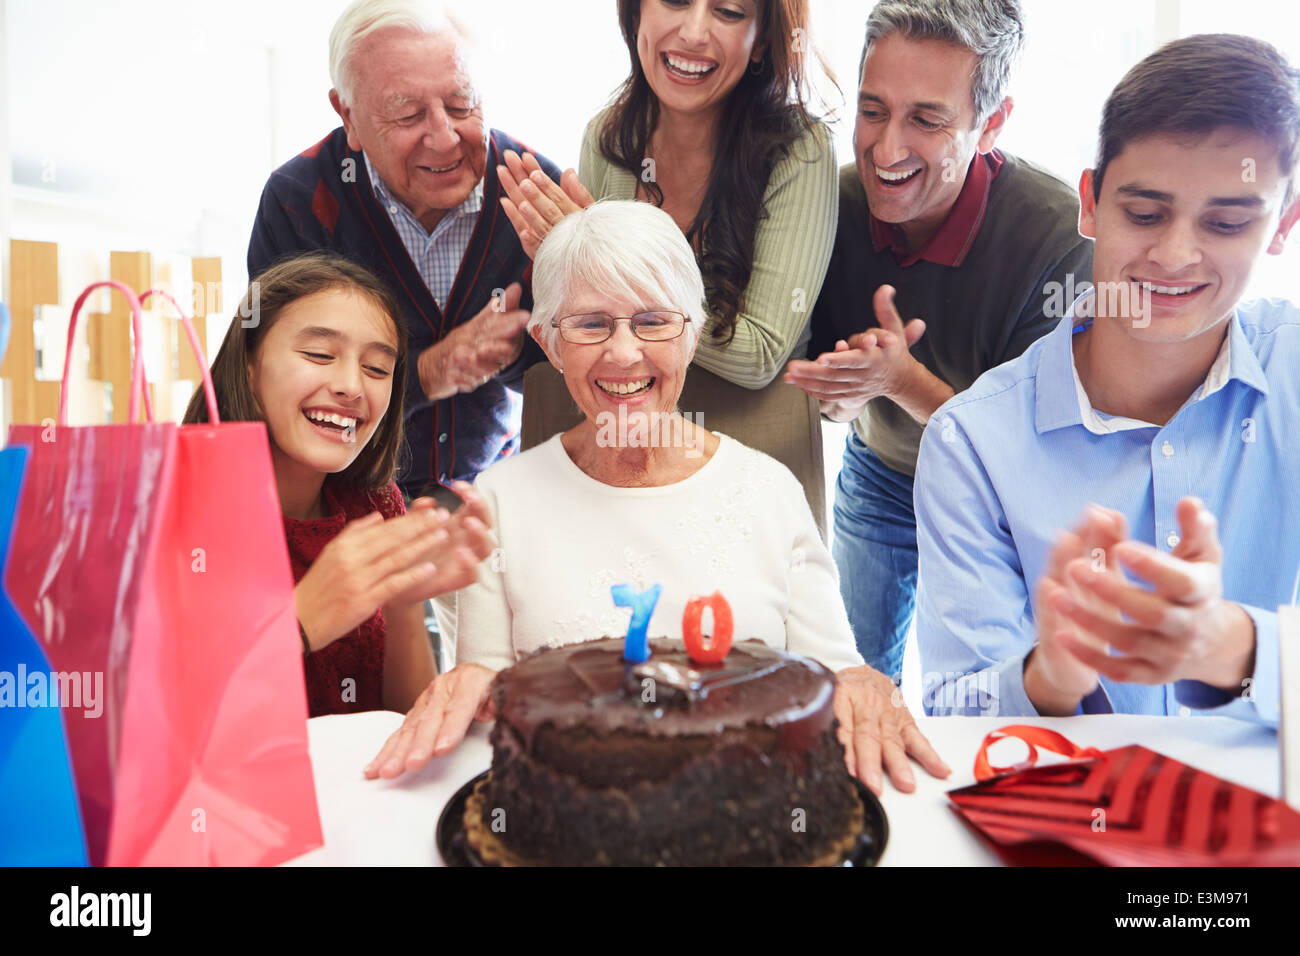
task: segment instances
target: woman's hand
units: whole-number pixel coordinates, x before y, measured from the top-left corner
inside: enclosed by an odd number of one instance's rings
[[[386,521],[377,511],[348,523],[335,539],[328,543],[293,591],[299,620],[313,650],[318,650],[349,633],[375,613],[378,608],[412,589],[428,587],[437,570],[428,558],[430,535],[436,535],[443,520],[434,509],[422,508]]]
[[[892,681],[868,665],[839,670],[833,706],[839,722],[838,735],[844,747],[847,769],[879,797],[882,790],[881,762],[896,788],[903,792],[915,791],[915,780],[907,757],[915,758],[933,777],[946,778],[951,772],[920,731]]]
[[[401,727],[389,737],[379,753],[363,770],[367,779],[383,778],[390,779],[423,767],[433,756],[448,753],[462,741],[472,720],[490,721],[495,718],[494,708],[488,696],[488,688],[496,672],[479,664],[466,663],[436,677],[421,695],[407,715]]]
[[[543,171],[532,154],[524,153],[522,157],[511,149],[503,152],[506,165],[497,167],[498,177],[506,193],[500,200],[503,208],[517,233],[524,251],[532,259],[545,236],[563,218],[592,204],[595,200],[581,184],[573,168],[564,172],[558,185]]]
[[[429,498],[414,499],[411,504],[410,513],[431,511],[438,519],[438,528],[429,537],[424,560],[435,565],[435,573],[392,598],[392,603],[418,603],[467,586],[477,581],[478,564],[492,552],[494,543],[490,534],[491,518],[486,501],[468,482],[453,482],[451,487],[464,503],[451,515]]]

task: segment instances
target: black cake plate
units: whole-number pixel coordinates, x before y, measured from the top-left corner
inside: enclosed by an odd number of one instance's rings
[[[436,844],[445,864],[451,867],[478,867],[487,866],[467,840],[463,819],[466,801],[476,785],[491,772],[484,771],[467,782],[455,793],[443,809],[436,826]],[[852,850],[841,865],[858,867],[875,866],[883,853],[889,834],[887,817],[879,801],[864,784],[855,779],[854,783],[863,805],[864,825]]]

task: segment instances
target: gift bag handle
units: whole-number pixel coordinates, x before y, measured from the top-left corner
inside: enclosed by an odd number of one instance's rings
[[[983,781],[1008,772],[1025,770],[1036,766],[1038,754],[1037,747],[1072,758],[1103,756],[1103,752],[1095,748],[1080,748],[1063,735],[1045,728],[1029,725],[1010,725],[988,733],[975,757],[974,774],[977,781]],[[1028,746],[1029,754],[1026,760],[1018,764],[1005,767],[995,767],[990,764],[987,753],[991,744],[1008,737],[1013,737],[1021,740]]]
[[[102,287],[114,288],[122,292],[127,299],[131,309],[135,346],[133,350],[132,374],[127,422],[134,422],[139,411],[138,394],[143,393],[146,421],[153,422],[152,402],[147,388],[144,384],[142,343],[143,337],[142,309],[140,301],[130,287],[118,280],[101,280],[87,286],[75,301],[69,322],[67,345],[63,375],[61,383],[58,424],[64,427],[67,423],[67,408],[71,370],[78,316],[86,300],[93,291]],[[137,390],[137,381],[141,387]]]
[[[177,312],[196,357],[202,380],[201,385],[205,395],[208,413],[209,423],[215,425],[220,423],[214,386],[203,347],[191,320],[170,293],[161,289],[148,289],[138,298],[142,306],[153,294],[161,296],[171,303]],[[142,375],[143,368],[141,363],[140,370]]]

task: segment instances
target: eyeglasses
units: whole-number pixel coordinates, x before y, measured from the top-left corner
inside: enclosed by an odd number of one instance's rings
[[[670,311],[650,311],[627,317],[615,317],[605,314],[582,314],[569,316],[551,321],[552,326],[558,328],[564,341],[574,344],[601,344],[612,336],[617,322],[627,321],[634,335],[643,341],[654,342],[668,341],[679,337],[683,332],[687,319],[683,314]]]

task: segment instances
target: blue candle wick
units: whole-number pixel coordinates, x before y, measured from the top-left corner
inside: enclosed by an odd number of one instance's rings
[[[632,608],[632,614],[624,644],[624,659],[630,662],[639,663],[647,661],[650,655],[647,636],[648,624],[661,593],[661,584],[656,584],[644,591],[638,592],[631,585],[621,584],[610,587],[615,606]]]

